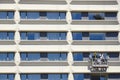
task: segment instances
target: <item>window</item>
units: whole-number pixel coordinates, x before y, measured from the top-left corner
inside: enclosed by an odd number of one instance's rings
[[[14,80],[14,74],[0,74],[0,79],[3,80]]]
[[[21,39],[22,40],[26,40],[27,39],[26,34],[26,32],[22,32],[20,33]]]
[[[41,74],[41,79],[48,79],[48,74]]]
[[[74,80],[84,80],[84,74],[74,74]]]
[[[48,54],[47,56],[47,53],[40,53],[40,57],[43,58],[47,58]]]
[[[59,12],[47,12],[47,18],[50,19],[59,19]]]
[[[81,13],[77,12],[72,12],[72,20],[80,20],[81,18]]]
[[[22,12],[24,11],[20,12],[20,18],[22,19],[26,19],[27,17],[27,12]]]
[[[76,32],[74,32],[73,35],[73,40],[82,40],[82,33]]]
[[[28,60],[31,61],[35,61],[40,60],[40,54],[38,53],[28,53]]]
[[[32,32],[28,32],[27,34],[28,40],[34,40],[34,34],[36,33]]]
[[[39,19],[39,12],[27,12],[27,19]]]
[[[89,20],[103,20],[104,18],[104,13],[89,13]]]
[[[119,73],[117,74],[109,74],[108,77],[110,79],[114,79],[117,80],[115,79],[119,80],[120,78],[120,74]]]
[[[0,32],[0,39],[3,40],[13,40],[14,38],[14,32]]]
[[[83,54],[81,53],[74,53],[73,55],[74,61],[83,61]]]
[[[29,74],[28,76],[28,80],[40,80],[40,75],[38,74]]]
[[[20,57],[21,55],[21,60],[24,61],[26,61],[28,58],[28,54],[24,52],[21,52]]]
[[[89,32],[82,32],[82,36],[85,37],[89,37]]]
[[[47,33],[45,32],[41,32],[40,35],[40,37],[46,37],[47,35]]]
[[[64,60],[64,62],[67,58],[67,54],[65,53],[60,53],[60,60]]]
[[[106,37],[117,37],[118,35],[118,33],[116,32],[107,32],[106,35]]]
[[[90,40],[105,40],[105,34],[103,33],[90,33]]]
[[[6,11],[2,11],[4,12],[0,12],[0,19],[13,19],[14,17],[14,12],[12,11],[7,11],[9,12]]]
[[[88,12],[83,12],[81,13],[82,17],[88,17]]]
[[[48,41],[49,40],[59,40],[59,33],[51,33],[51,32],[47,34]]]
[[[13,61],[14,59],[14,53],[12,52],[7,52],[9,53],[5,52],[1,52],[0,55],[0,61]]]
[[[40,12],[40,19],[46,19],[47,17],[47,12]]]
[[[105,17],[117,17],[117,12],[105,12]]]
[[[66,16],[65,12],[60,12],[59,15],[60,15],[60,19],[65,19],[66,17]]]
[[[60,54],[58,53],[48,53],[48,59],[51,61],[59,61],[60,59]]]

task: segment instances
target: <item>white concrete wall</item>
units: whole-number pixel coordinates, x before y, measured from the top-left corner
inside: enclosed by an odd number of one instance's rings
[[[0,73],[16,73],[15,80],[20,80],[19,72],[20,73],[69,73],[69,80],[73,80],[73,74],[71,73],[90,73],[90,70],[88,70],[88,66],[72,66],[73,61],[72,54],[74,52],[88,52],[93,51],[112,52],[112,51],[116,52],[120,52],[120,4],[120,0],[118,0],[119,4],[119,5],[71,5],[69,0],[66,0],[67,4],[52,5],[50,4],[45,5],[33,4],[20,4],[18,0],[15,0],[16,3],[8,4],[10,3],[4,4],[0,4],[0,11],[5,10],[11,10],[15,11],[15,20],[14,18],[15,24],[0,24],[0,31],[15,31],[15,45],[0,45],[0,52],[8,51],[9,52],[15,52],[15,62],[16,66],[0,66]],[[34,52],[68,52],[68,60],[69,66],[19,66],[20,60],[20,52],[23,52],[21,51]],[[67,41],[70,42],[66,45],[19,45],[20,39],[20,31],[64,31],[68,33],[67,36]],[[118,11],[118,17],[119,25],[71,25],[71,15],[70,11]],[[115,31],[119,32],[119,44],[117,45],[71,45],[72,40],[71,32],[73,31]],[[36,11],[65,11],[67,12],[67,16],[66,18],[67,24],[58,25],[56,24],[50,25],[28,24],[19,24],[20,20],[19,11],[27,11],[25,10]],[[107,72],[112,73],[120,73],[120,67],[118,66],[109,66]],[[60,1],[65,1],[63,0],[57,0]]]

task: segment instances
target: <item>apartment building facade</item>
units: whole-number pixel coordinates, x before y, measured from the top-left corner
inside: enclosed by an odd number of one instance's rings
[[[0,80],[120,80],[120,0],[27,0],[0,0],[0,58]]]

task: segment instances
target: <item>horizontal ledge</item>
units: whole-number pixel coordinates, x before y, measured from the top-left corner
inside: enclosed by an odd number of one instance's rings
[[[68,66],[68,62],[66,61],[20,61],[22,62],[18,65],[23,66]]]
[[[0,66],[15,66],[16,65],[14,61],[0,61]]]
[[[76,66],[90,66],[90,65],[89,61],[73,61],[75,62],[71,65]],[[106,66],[120,66],[120,61],[108,61],[108,65]],[[102,66],[104,66],[103,64]],[[95,65],[95,67],[96,67],[96,66]]]
[[[118,5],[117,0],[72,0],[71,4],[76,4],[87,5],[85,4],[91,5],[95,5],[93,4],[98,5],[117,5],[117,3]],[[103,2],[104,2],[104,3],[103,4]]]
[[[0,45],[10,45],[15,44],[15,41],[13,40],[0,40]]]
[[[20,24],[67,24],[66,20],[22,20],[21,19]]]
[[[71,65],[76,66],[89,66],[89,62],[87,61],[73,61],[75,62]]]
[[[74,45],[78,45],[82,44],[82,45],[86,44],[87,45],[96,44],[94,45],[98,44],[103,45],[107,44],[114,45],[112,44],[117,45],[119,44],[119,41],[117,40],[75,40],[71,43]]]
[[[20,40],[20,45],[30,44],[31,46],[31,44],[38,45],[67,45],[69,43],[65,40],[22,40],[21,42]]]
[[[28,1],[24,0],[20,0],[20,2],[18,3],[25,4],[66,4],[66,1],[64,0],[33,0],[35,1],[31,0]]]
[[[12,20],[8,19],[3,19],[1,20],[0,18],[0,24],[15,24],[15,23],[14,19],[10,19]]]
[[[0,4],[3,3],[15,3],[15,1],[13,0],[0,0]]]
[[[73,20],[71,24],[75,24],[88,25],[98,25],[96,24],[105,25],[118,25],[119,24],[117,20]]]

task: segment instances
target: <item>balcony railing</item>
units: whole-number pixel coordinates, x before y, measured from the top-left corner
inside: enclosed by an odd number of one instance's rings
[[[117,5],[117,3],[118,5],[117,0],[72,0],[71,4],[75,4],[84,5]]]
[[[32,4],[30,3],[35,4],[53,4],[51,5],[56,4],[66,4],[66,1],[64,0],[30,0],[28,1],[24,0],[20,0],[21,1],[18,3],[24,4]]]

